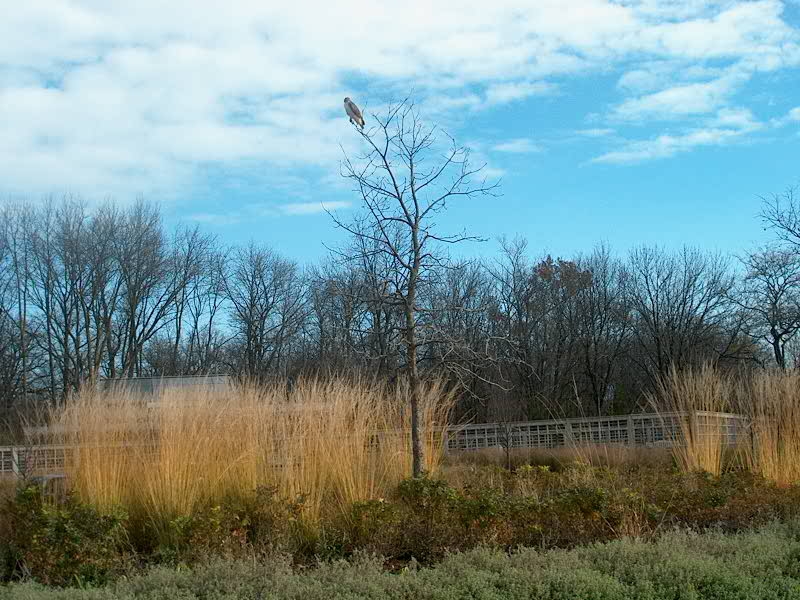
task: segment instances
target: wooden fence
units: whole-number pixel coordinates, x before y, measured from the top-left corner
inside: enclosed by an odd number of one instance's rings
[[[649,447],[679,444],[688,425],[693,436],[720,439],[726,444],[734,444],[747,427],[744,418],[736,414],[699,412],[690,416],[676,413],[658,414],[637,414],[607,417],[533,421],[527,422],[473,424],[446,428],[444,448],[446,452],[473,451],[490,448],[546,448],[569,447],[591,444],[617,444]],[[43,445],[24,447],[0,447],[0,476],[51,475],[63,473],[67,461],[73,458],[74,449],[68,446]]]
[[[727,413],[695,412],[692,417],[677,413],[655,414],[644,413],[619,416],[486,424],[473,424],[449,429],[445,446],[448,451],[472,451],[488,448],[546,448],[569,447],[591,444],[619,444],[644,447],[669,446],[681,442],[684,431],[688,430],[700,438],[721,438],[724,444],[734,444],[746,427],[745,419],[738,415]]]

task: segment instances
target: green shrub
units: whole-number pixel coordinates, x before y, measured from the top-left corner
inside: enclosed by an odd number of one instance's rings
[[[58,506],[45,502],[39,486],[28,486],[20,489],[6,508],[10,527],[7,556],[12,576],[29,576],[45,583],[59,585],[70,584],[101,583],[127,566],[130,557],[126,526],[127,516],[123,513],[101,514],[70,496]]]

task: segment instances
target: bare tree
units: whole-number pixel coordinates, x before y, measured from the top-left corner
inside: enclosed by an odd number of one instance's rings
[[[218,321],[223,312],[226,300],[225,289],[225,278],[228,261],[228,254],[227,250],[212,249],[205,258],[201,276],[195,284],[196,288],[192,294],[188,309],[189,313],[189,340],[186,352],[187,374],[200,374],[205,375],[221,369],[222,351],[227,341],[218,326]]]
[[[759,216],[766,228],[772,230],[777,236],[780,241],[795,246],[800,246],[800,199],[798,195],[798,188],[791,187],[780,194],[774,194],[770,197],[762,197],[762,209]]]
[[[494,317],[504,331],[500,338],[506,340],[506,359],[515,373],[515,384],[520,395],[527,399],[529,416],[550,416],[557,412],[562,416],[568,399],[574,399],[575,378],[580,367],[578,347],[579,333],[577,296],[592,282],[592,274],[573,261],[560,259],[554,260],[549,255],[535,263],[527,255],[527,243],[523,240],[503,241],[503,252],[493,273],[496,280],[498,304]]]
[[[225,280],[225,290],[232,309],[230,321],[236,343],[235,360],[240,376],[262,381],[285,359],[291,342],[300,331],[306,317],[306,292],[296,264],[277,255],[269,249],[252,244],[244,248],[236,249],[233,254],[230,271]]]
[[[307,362],[304,367],[317,371],[322,369],[332,372],[341,372],[346,369],[358,370],[375,359],[378,373],[382,371],[383,354],[379,351],[373,353],[369,351],[371,331],[369,293],[363,272],[354,265],[341,265],[334,261],[328,261],[309,270],[309,307],[310,315],[308,337],[313,345],[312,355],[313,367]]]
[[[335,252],[328,262],[310,272],[311,287],[310,294],[312,323],[315,331],[312,335],[317,345],[317,368],[325,364],[327,370],[348,366],[355,369],[366,368],[372,373],[381,376],[391,376],[399,365],[402,345],[399,334],[402,323],[402,313],[393,292],[397,275],[393,262],[368,236],[360,237],[354,236],[345,250]]]
[[[131,377],[141,372],[144,361],[143,353],[145,345],[176,318],[176,302],[197,269],[193,257],[189,262],[188,271],[177,267],[183,253],[180,249],[181,239],[177,237],[170,242],[164,234],[160,213],[157,207],[139,200],[125,215],[117,249],[117,255],[123,287],[121,303],[124,326],[121,333],[122,372]]]
[[[385,115],[372,115],[376,126],[368,130],[358,130],[367,149],[366,155],[355,159],[345,156],[341,174],[352,182],[365,211],[349,224],[334,216],[336,223],[357,238],[368,241],[367,251],[385,254],[394,264],[395,279],[388,284],[387,294],[403,311],[402,334],[406,352],[405,367],[411,386],[411,425],[413,476],[423,475],[424,453],[420,429],[421,419],[419,403],[420,377],[418,361],[420,344],[425,342],[420,336],[418,295],[431,269],[440,263],[435,247],[439,244],[451,244],[468,239],[465,235],[442,235],[436,230],[435,217],[455,198],[493,194],[497,184],[473,183],[472,178],[479,174],[482,168],[473,168],[468,161],[468,151],[436,128],[425,124],[413,104],[407,100],[389,108]],[[448,146],[445,150],[440,145],[440,137],[447,138]]]
[[[17,287],[14,275],[13,262],[13,245],[9,237],[9,231],[5,227],[0,233],[0,400],[5,413],[9,413],[22,388],[22,363],[20,353],[20,338],[15,309],[17,301]],[[2,216],[8,218],[8,213],[4,210]]]
[[[463,417],[486,418],[486,398],[496,395],[506,398],[510,383],[505,373],[502,346],[506,341],[495,319],[490,318],[497,306],[494,283],[482,261],[459,260],[437,270],[422,300],[424,325],[431,333],[426,338],[427,344],[424,349],[424,356],[429,368],[442,373],[452,388],[459,393],[458,413]]]
[[[800,254],[795,248],[764,248],[743,258],[742,263],[746,270],[739,293],[734,296],[737,303],[755,318],[755,330],[758,336],[769,343],[777,366],[785,370],[787,366],[786,353],[787,345],[800,329]]]
[[[630,279],[629,296],[635,345],[632,358],[646,376],[650,386],[655,386],[674,368],[681,369],[704,360],[717,361],[728,354],[731,346],[736,340],[736,332],[730,330],[729,314],[733,305],[730,296],[734,281],[727,262],[723,257],[689,248],[670,254],[656,248],[641,247],[632,251],[629,260]]]
[[[90,264],[91,280],[91,309],[95,325],[96,339],[89,357],[89,381],[96,381],[106,364],[105,374],[113,379],[117,373],[114,358],[115,320],[119,320],[124,281],[121,275],[121,259],[118,255],[117,237],[123,226],[123,214],[114,204],[107,202],[99,207],[95,212],[89,229],[88,260]]]
[[[7,324],[15,323],[17,328],[20,395],[25,398],[29,390],[31,334],[29,310],[30,306],[30,238],[33,222],[31,210],[22,203],[7,204],[0,214],[0,234],[7,258],[7,265],[11,279],[6,283],[11,285],[13,309],[9,306],[6,313]],[[15,310],[15,314],[11,314],[11,310]]]
[[[591,284],[582,288],[577,295],[580,345],[586,385],[597,416],[602,415],[606,403],[613,398],[614,380],[626,350],[631,328],[631,322],[627,300],[628,274],[622,262],[614,258],[607,247],[600,245],[588,257],[580,261],[581,268],[591,273]]]
[[[181,354],[187,322],[197,295],[211,291],[204,285],[209,270],[210,254],[215,243],[213,235],[203,234],[196,228],[181,228],[176,235],[172,261],[175,278],[176,295],[174,301],[175,314],[169,336],[171,349],[168,363],[163,374],[178,375],[188,374],[186,365],[181,363]]]

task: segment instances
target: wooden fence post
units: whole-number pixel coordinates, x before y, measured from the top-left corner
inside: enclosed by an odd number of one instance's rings
[[[567,420],[564,420],[564,445],[567,447],[575,447],[576,444],[571,422]]]
[[[19,451],[17,447],[13,446],[11,448],[11,466],[13,475],[18,478],[20,473],[19,462]]]

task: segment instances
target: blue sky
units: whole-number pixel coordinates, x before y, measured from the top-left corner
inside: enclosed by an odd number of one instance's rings
[[[47,193],[75,192],[94,202],[110,196],[126,203],[139,196],[162,202],[169,220],[197,223],[229,242],[259,240],[300,261],[314,260],[341,237],[321,205],[336,208],[341,216],[358,209],[358,199],[338,175],[342,150],[357,153],[360,141],[343,114],[342,98],[349,95],[369,113],[412,91],[424,117],[451,133],[501,185],[501,197],[452,203],[440,226],[489,238],[489,242],[465,253],[492,254],[499,236],[526,236],[532,249],[566,257],[604,240],[619,252],[641,243],[740,252],[767,238],[758,223],[759,197],[800,183],[800,9],[798,1],[604,0],[515,0],[447,2],[235,2],[221,10],[217,2],[99,2],[92,0],[29,0],[5,12],[0,33],[0,196],[36,199]]]

